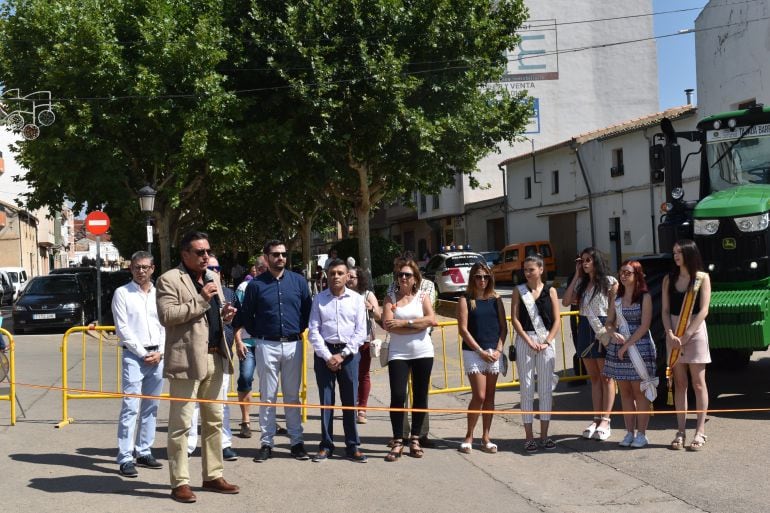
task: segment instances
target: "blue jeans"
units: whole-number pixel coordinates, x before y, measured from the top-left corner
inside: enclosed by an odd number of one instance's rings
[[[156,419],[159,400],[123,397],[118,425],[118,449],[117,464],[133,461],[134,451],[139,456],[151,455],[151,447],[154,442],[156,427]],[[143,359],[128,350],[124,350],[122,360],[122,388],[124,393],[157,396],[161,394],[163,385],[163,360],[157,365],[149,365],[144,363]],[[139,430],[137,435],[136,430],[137,414],[139,418]]]
[[[243,339],[243,341],[246,346],[246,351],[245,358],[239,362],[239,376],[237,380],[237,392],[242,393],[251,392],[252,390],[255,368],[256,364],[255,359],[255,347],[254,345],[255,339],[251,338],[249,339]]]
[[[345,406],[355,406],[358,383],[358,371],[360,354],[356,354],[346,357],[340,370],[336,372],[329,370],[324,360],[316,355],[314,359],[314,367],[321,405],[335,405],[335,381],[339,384],[341,404]],[[357,450],[360,443],[356,424],[355,411],[351,409],[346,409],[342,411],[346,451],[348,455],[352,455]],[[321,414],[321,441],[319,445],[320,449],[334,450],[333,433],[333,423],[334,409],[322,409]],[[342,348],[329,348],[332,354],[338,354]]]

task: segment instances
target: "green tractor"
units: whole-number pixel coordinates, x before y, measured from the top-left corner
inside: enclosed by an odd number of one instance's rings
[[[666,187],[666,211],[658,228],[661,252],[669,254],[645,259],[651,275],[660,278],[672,265],[670,253],[674,243],[681,238],[692,238],[699,248],[712,283],[712,294],[707,325],[713,361],[725,367],[737,368],[747,364],[753,351],[765,351],[770,343],[770,165],[770,109],[761,106],[713,115],[699,122],[696,131],[676,132],[668,119],[661,122],[662,134],[655,135],[664,142],[652,145],[650,155],[653,177],[663,175]],[[682,186],[682,168],[679,139],[700,142],[700,200],[686,201]]]

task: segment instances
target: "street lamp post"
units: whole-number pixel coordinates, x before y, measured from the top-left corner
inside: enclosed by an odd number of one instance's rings
[[[147,216],[147,223],[146,227],[147,231],[147,250],[150,254],[152,251],[152,245],[153,239],[151,219],[151,215],[154,209],[154,205],[155,197],[157,192],[151,187],[148,185],[138,191],[139,197],[140,210]]]

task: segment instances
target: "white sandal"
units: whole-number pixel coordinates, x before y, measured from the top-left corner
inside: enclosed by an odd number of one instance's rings
[[[497,453],[498,449],[497,445],[491,442],[486,442],[486,443],[482,445],[481,450],[486,453],[493,454]]]
[[[611,437],[611,428],[609,422],[612,420],[608,417],[601,417],[601,421],[605,421],[608,422],[608,426],[603,428],[601,427],[597,427],[593,435],[593,438],[600,441],[605,441]]]
[[[595,432],[597,428],[597,420],[601,421],[601,417],[594,417],[594,422],[591,423],[587,428],[583,430],[582,437],[585,439],[590,439],[593,437]]]
[[[459,447],[458,451],[464,454],[471,454],[472,450],[472,443],[464,442],[460,444],[460,449]]]

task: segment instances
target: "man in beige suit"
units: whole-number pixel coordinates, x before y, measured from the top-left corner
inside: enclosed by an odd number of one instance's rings
[[[166,332],[164,377],[169,379],[171,398],[202,399],[217,400],[222,384],[224,370],[233,373],[232,352],[225,339],[223,325],[231,322],[236,309],[224,301],[219,276],[207,269],[209,256],[211,252],[207,234],[195,231],[185,235],[180,244],[182,261],[179,266],[163,274],[156,283],[158,316]],[[171,401],[169,414],[168,437],[167,442],[172,499],[185,503],[196,502],[196,497],[190,487],[187,447],[187,438],[194,406],[193,401]],[[222,403],[200,403],[202,434],[202,457],[203,489],[220,493],[239,493],[239,487],[226,482],[223,477],[223,460],[221,447]]]

